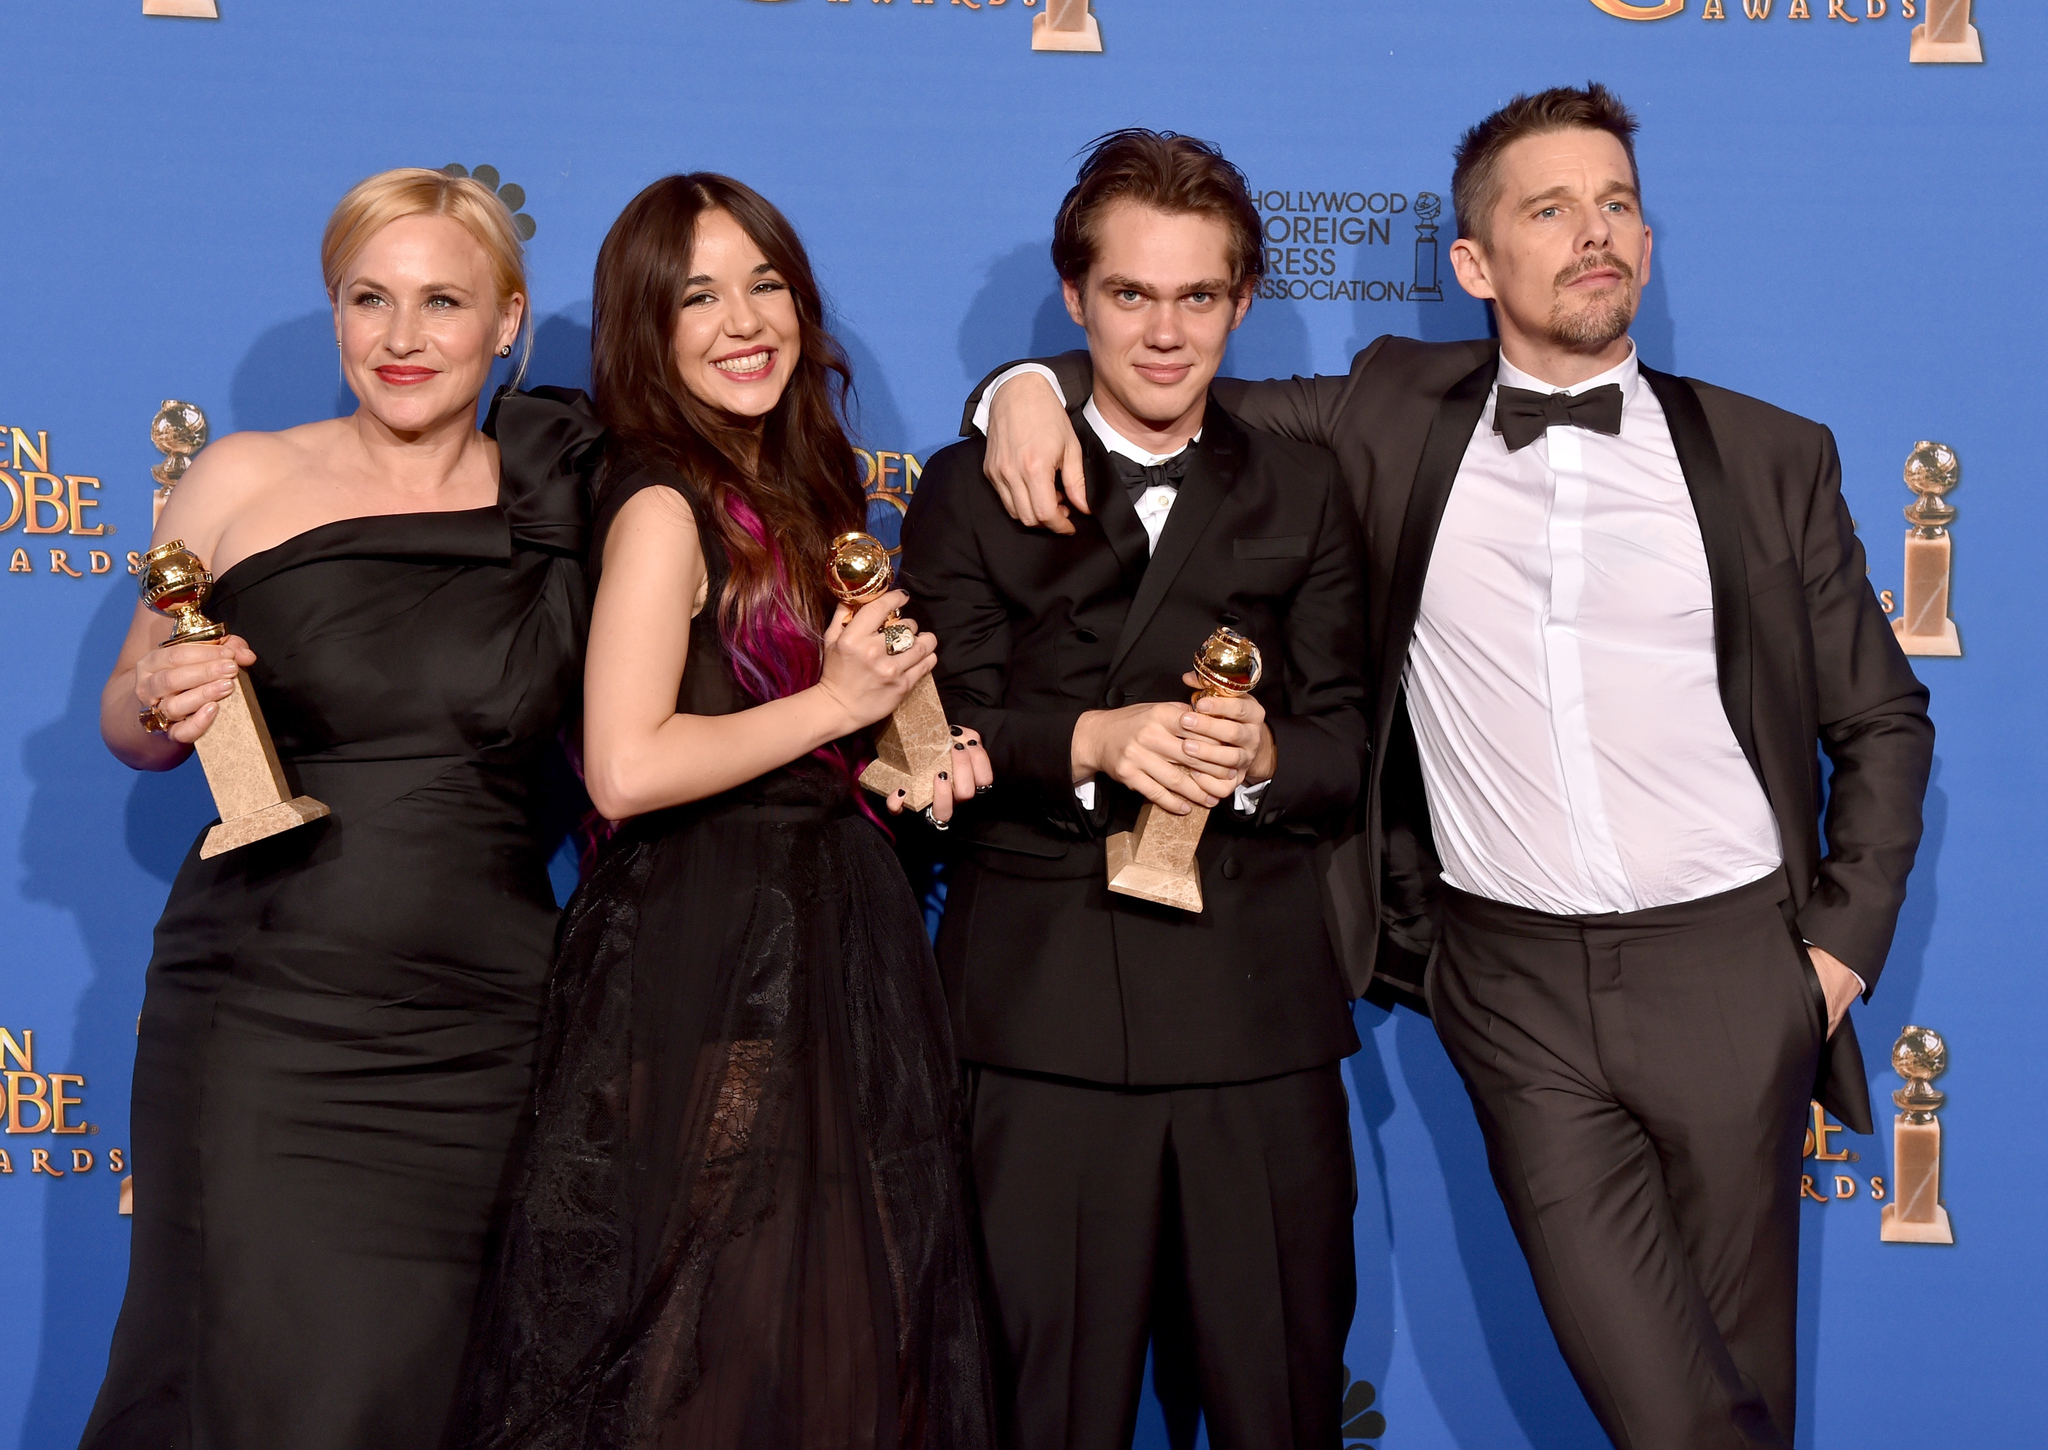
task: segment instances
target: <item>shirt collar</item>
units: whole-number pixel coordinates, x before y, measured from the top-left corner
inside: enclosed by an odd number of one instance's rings
[[[1632,340],[1626,359],[1614,367],[1568,388],[1560,388],[1518,368],[1503,355],[1499,361],[1496,385],[1521,388],[1546,394],[1560,392],[1576,395],[1610,383],[1620,385],[1625,405],[1632,401],[1636,393],[1639,370],[1636,347]]]
[[[1160,455],[1146,451],[1117,432],[1104,418],[1091,395],[1082,408],[1083,414],[1108,452],[1120,455],[1147,467],[1158,466],[1179,454]],[[1198,430],[1190,440],[1190,446],[1200,440],[1202,431]]]

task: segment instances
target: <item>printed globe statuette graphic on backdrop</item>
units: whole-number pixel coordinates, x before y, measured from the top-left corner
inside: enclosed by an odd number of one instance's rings
[[[152,501],[152,530],[175,486],[190,467],[193,457],[207,445],[210,435],[207,415],[196,405],[181,400],[165,399],[152,421],[149,429],[152,446],[165,457],[150,470],[158,485]]]
[[[1903,612],[1892,624],[1904,652],[1910,656],[1960,656],[1963,652],[1950,601],[1953,549],[1950,530],[1959,512],[1945,498],[1960,483],[1961,465],[1956,450],[1939,441],[1923,440],[1915,444],[1905,464],[1902,478],[1916,499],[1903,513],[1910,526],[1904,544]]]
[[[1904,482],[1919,498],[1905,510],[1908,521],[1931,529],[1923,537],[1938,537],[1946,525],[1956,517],[1956,510],[1946,502],[1946,495],[1957,487],[1960,481],[1961,464],[1955,452],[1944,443],[1922,440],[1910,453],[1904,468]]]
[[[1946,1100],[1945,1094],[1931,1087],[1931,1079],[1943,1074],[1947,1067],[1947,1050],[1944,1040],[1933,1030],[1910,1025],[1903,1030],[1892,1051],[1891,1058],[1895,1072],[1907,1081],[1907,1086],[1894,1092],[1894,1102],[1910,1113],[1927,1113],[1939,1108]]]
[[[173,483],[189,466],[192,456],[204,448],[209,438],[209,426],[205,413],[194,404],[178,400],[165,400],[150,424],[150,436],[153,446],[167,457],[151,471],[163,483]]]
[[[526,200],[524,189],[515,183],[502,182],[499,171],[492,165],[481,165],[471,169],[460,163],[451,162],[439,170],[452,177],[473,179],[490,188],[513,214],[514,227],[522,241],[530,241],[537,232],[537,222],[522,210]]]
[[[1951,1246],[1955,1240],[1950,1215],[1942,1202],[1941,1177],[1943,1127],[1938,1115],[1949,1099],[1931,1081],[1947,1070],[1947,1047],[1942,1035],[1931,1029],[1909,1024],[1901,1032],[1891,1051],[1891,1064],[1906,1085],[1892,1094],[1896,1108],[1893,1137],[1894,1196],[1881,1215],[1879,1238],[1884,1242]]]

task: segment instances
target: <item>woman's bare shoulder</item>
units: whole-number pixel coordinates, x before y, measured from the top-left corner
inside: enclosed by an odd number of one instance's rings
[[[207,445],[173,489],[154,534],[156,543],[179,537],[207,558],[231,520],[248,516],[271,492],[303,482],[308,468],[317,468],[322,454],[335,440],[336,420],[271,432],[250,430],[228,434]]]

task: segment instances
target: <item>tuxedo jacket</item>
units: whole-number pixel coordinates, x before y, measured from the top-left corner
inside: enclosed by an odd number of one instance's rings
[[[1362,789],[1368,724],[1360,531],[1328,452],[1242,427],[1213,400],[1155,552],[1093,429],[1076,413],[1093,510],[1069,537],[1017,524],[984,480],[980,438],[945,448],[927,463],[904,522],[900,584],[912,597],[907,613],[939,639],[937,685],[952,723],[978,730],[994,767],[995,788],[962,810],[963,853],[952,866],[938,952],[963,1060],[1102,1083],[1151,1085],[1241,1082],[1331,1063],[1356,1050],[1349,997],[1322,901],[1327,853]],[[1210,814],[1198,853],[1205,909],[1195,915],[1107,891],[1104,838],[1132,826],[1142,798],[1101,776],[1092,811],[1075,797],[1070,742],[1082,712],[1191,697],[1183,679],[1199,646],[1221,624],[1258,644],[1266,667],[1257,691],[1277,746],[1277,771],[1251,815],[1223,803]]]
[[[1865,558],[1840,492],[1840,463],[1827,428],[1729,390],[1644,368],[1640,373],[1663,407],[1703,539],[1710,574],[1719,693],[1733,733],[1767,794],[1779,831],[1796,933],[1841,959],[1874,988],[1885,962],[1919,839],[1933,740],[1926,690],[1913,675],[1866,579]],[[1356,831],[1334,853],[1330,889],[1346,973],[1354,991],[1420,1003],[1422,976],[1436,939],[1443,890],[1401,681],[1439,523],[1498,368],[1497,342],[1428,343],[1385,335],[1356,356],[1347,375],[1255,383],[1218,379],[1214,395],[1249,425],[1333,450],[1366,536],[1366,625],[1373,691],[1372,756]],[[1869,1132],[1868,1096],[1853,1028],[1846,1018],[1822,1064],[1821,1101],[1852,1127]],[[1084,402],[1092,381],[1085,352],[1051,360],[1070,404]]]

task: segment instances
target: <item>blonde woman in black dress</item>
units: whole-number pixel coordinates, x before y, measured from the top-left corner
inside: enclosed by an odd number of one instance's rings
[[[130,1276],[105,1379],[82,1442],[87,1450],[382,1450],[439,1445],[446,1431],[481,1264],[524,1103],[556,920],[538,798],[542,765],[577,697],[587,598],[580,560],[586,502],[573,463],[598,431],[539,426],[545,401],[507,398],[484,433],[475,424],[479,392],[524,331],[527,291],[513,219],[487,187],[422,169],[372,176],[340,202],[321,248],[342,373],[360,401],[350,417],[222,438],[197,459],[165,509],[156,540],[183,539],[217,577],[208,610],[233,632],[219,643],[164,646],[171,622],[140,607],[103,696],[102,732],[113,754],[138,770],[169,770],[186,760],[240,670],[249,673],[281,756],[298,787],[332,807],[330,817],[206,861],[188,854],[157,929],[141,1018],[133,1089],[134,1213]]]

